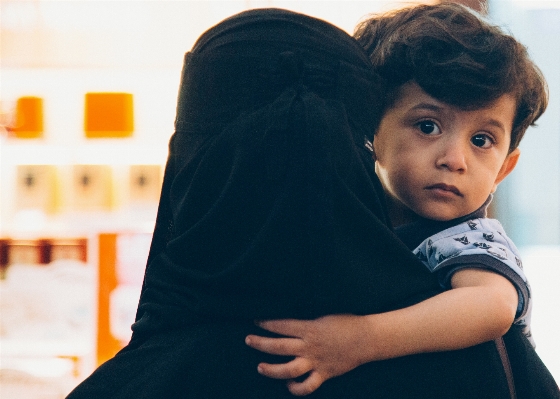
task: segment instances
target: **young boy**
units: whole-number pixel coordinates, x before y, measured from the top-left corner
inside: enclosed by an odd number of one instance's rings
[[[514,168],[519,157],[518,145],[527,128],[540,117],[547,105],[547,84],[522,45],[466,8],[455,4],[441,4],[433,6],[419,6],[368,19],[358,27],[355,36],[367,51],[375,68],[387,83],[383,116],[377,129],[373,145],[377,173],[386,192],[389,213],[397,233],[449,290],[411,307],[386,313],[366,316],[336,315],[310,321],[282,320],[261,322],[260,327],[290,338],[247,337],[247,345],[268,353],[296,356],[287,364],[259,364],[259,373],[272,378],[289,379],[288,388],[293,394],[304,395],[313,392],[327,379],[343,374],[364,363],[419,353],[460,349],[498,338],[507,332],[513,321],[523,324],[529,339],[528,320],[530,294],[517,251],[497,221],[486,219],[486,208],[496,187]]]

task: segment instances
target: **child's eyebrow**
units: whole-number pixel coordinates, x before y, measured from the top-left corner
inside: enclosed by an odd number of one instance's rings
[[[486,122],[490,125],[494,126],[498,128],[504,132],[506,131],[506,129],[504,125],[499,121],[494,119],[490,119]]]
[[[439,106],[435,104],[429,103],[421,103],[414,106],[410,109],[410,111],[417,110],[425,110],[438,111],[438,112],[443,110],[443,107]]]

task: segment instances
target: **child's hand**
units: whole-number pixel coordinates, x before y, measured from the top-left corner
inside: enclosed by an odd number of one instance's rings
[[[361,359],[363,345],[359,343],[365,331],[361,323],[361,317],[352,315],[335,315],[320,318],[315,320],[307,321],[289,319],[268,321],[257,323],[261,328],[287,337],[285,338],[269,338],[252,335],[247,336],[246,343],[252,348],[271,354],[291,356],[295,356],[295,360],[282,364],[275,364],[261,363],[258,367],[259,373],[268,377],[278,379],[289,379],[288,388],[291,393],[298,396],[310,394],[321,386],[323,382],[331,378],[345,373],[364,363],[367,359]],[[301,382],[292,380],[307,373],[310,374]]]

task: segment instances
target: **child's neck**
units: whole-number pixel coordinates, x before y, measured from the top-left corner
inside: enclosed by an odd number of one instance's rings
[[[389,194],[385,195],[390,220],[393,227],[396,228],[400,226],[412,223],[425,218],[417,214],[396,199],[392,198]],[[467,214],[458,217],[452,220],[444,220],[441,222],[451,222],[460,220],[462,218],[474,217],[475,218],[483,218],[487,217],[487,210],[488,206],[494,197],[491,194],[484,203],[477,209]],[[437,221],[434,219],[426,219],[427,220],[432,220]]]
[[[391,223],[393,227],[398,227],[402,225],[411,223],[416,221],[420,219],[420,216],[419,216],[403,204],[388,195],[386,195],[389,216]]]

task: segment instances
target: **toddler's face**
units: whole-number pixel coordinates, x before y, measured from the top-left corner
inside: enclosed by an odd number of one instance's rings
[[[393,209],[404,207],[423,217],[436,220],[449,220],[469,214],[480,207],[516,164],[519,154],[518,149],[508,155],[508,151],[516,103],[512,96],[504,95],[486,108],[475,110],[463,110],[437,100],[426,93],[415,82],[403,85],[394,106],[386,111],[374,139],[374,146],[376,157],[376,171],[389,197]]]

